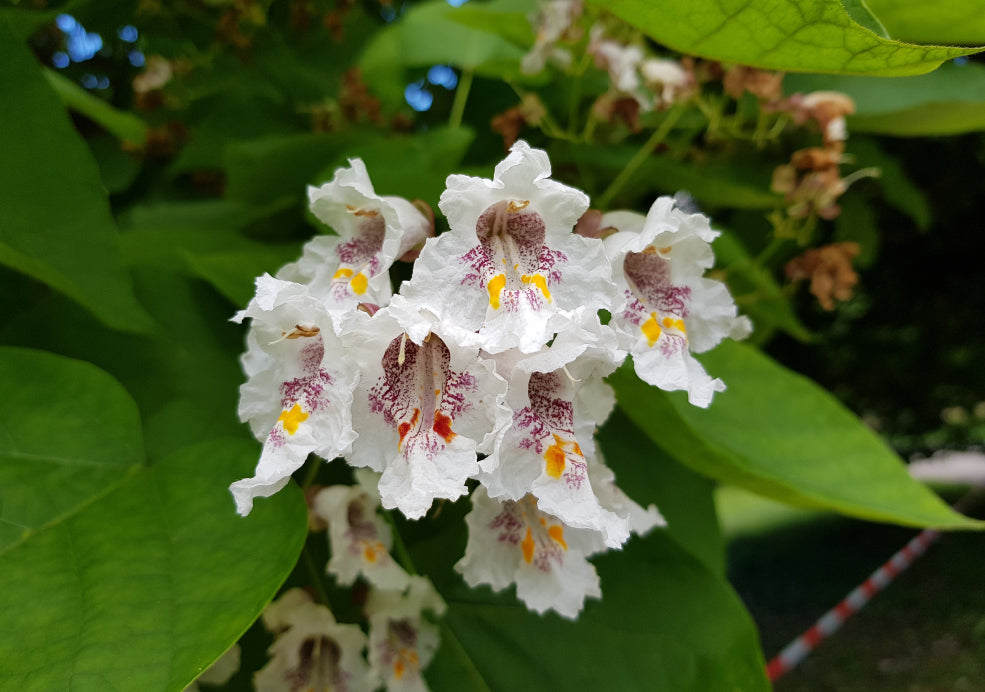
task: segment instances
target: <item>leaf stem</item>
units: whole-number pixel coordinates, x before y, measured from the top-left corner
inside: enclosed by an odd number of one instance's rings
[[[317,567],[308,549],[306,544],[302,551],[303,560],[314,590],[319,601],[325,605],[329,605],[329,600],[322,581],[323,577],[321,572]]]
[[[414,566],[413,561],[407,548],[400,534],[397,526],[391,512],[383,510],[382,514],[387,522],[390,526],[393,539],[393,548],[398,561],[408,574],[413,575],[417,574],[417,570]]]
[[[684,104],[677,104],[668,111],[658,127],[647,141],[633,157],[602,194],[597,201],[597,206],[602,209],[606,209],[614,197],[650,156],[665,138],[684,112]]]
[[[474,75],[474,69],[470,67],[463,69],[458,86],[456,90],[449,118],[449,125],[452,129],[456,129],[461,126],[465,108]]]
[[[304,480],[301,486],[302,490],[307,491],[312,485],[316,479],[321,463],[320,457],[310,456],[308,461],[310,465],[307,469]]]
[[[133,113],[118,110],[104,101],[88,92],[69,79],[49,68],[43,68],[43,75],[49,84],[67,107],[80,113],[101,126],[110,133],[120,139],[138,145],[144,145],[149,128],[146,123]]]

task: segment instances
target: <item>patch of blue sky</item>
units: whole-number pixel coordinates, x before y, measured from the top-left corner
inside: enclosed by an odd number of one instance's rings
[[[433,102],[433,94],[424,88],[423,80],[415,83],[408,84],[404,91],[405,100],[412,109],[419,112],[427,111],[431,106]]]
[[[441,86],[449,90],[453,90],[457,86],[458,80],[457,76],[452,68],[446,65],[435,65],[428,70],[427,79],[432,85]]]

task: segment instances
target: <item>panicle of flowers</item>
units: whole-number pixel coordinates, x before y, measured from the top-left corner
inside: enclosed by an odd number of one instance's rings
[[[357,486],[331,486],[311,495],[312,512],[327,525],[332,554],[327,569],[341,586],[362,579],[370,585],[368,663],[389,689],[424,689],[421,673],[437,646],[437,630],[421,612],[441,613],[445,607],[426,579],[409,576],[390,554],[397,538],[379,512],[398,508],[409,520],[424,517],[436,502],[471,495],[468,546],[456,567],[470,585],[485,584],[498,590],[515,583],[518,597],[534,610],[576,618],[587,598],[601,598],[599,579],[587,558],[664,523],[655,507],[641,507],[618,487],[593,438],[616,404],[606,379],[631,353],[639,377],[665,390],[685,390],[693,404],[706,407],[724,386],[693,358],[728,336],[739,339],[750,331],[723,284],[703,276],[714,262],[710,244],[716,235],[705,216],[683,212],[670,198],[659,198],[646,216],[632,212],[589,213],[587,195],[552,179],[548,155],[518,140],[489,179],[450,174],[439,204],[450,230],[426,240],[414,262],[412,277],[393,294],[388,267],[427,237],[434,224],[421,209],[404,200],[376,195],[362,162],[355,158],[326,185],[309,191],[313,212],[338,233],[310,241],[299,261],[257,281],[257,295],[235,320],[251,319],[239,413],[264,445],[255,476],[231,484],[240,514],[248,514],[255,498],[276,492],[311,452],[328,460],[341,455],[356,469]],[[307,604],[305,617],[276,615],[281,624],[267,676],[295,679],[349,670],[347,647],[358,645],[329,616]],[[322,657],[313,663],[312,636]]]

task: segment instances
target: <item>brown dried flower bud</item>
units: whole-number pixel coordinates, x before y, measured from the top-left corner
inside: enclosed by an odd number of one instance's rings
[[[785,266],[785,274],[791,282],[810,278],[810,291],[815,296],[822,308],[829,311],[834,309],[836,301],[845,301],[852,297],[853,289],[858,283],[859,278],[852,266],[852,261],[860,252],[860,246],[854,242],[839,242],[817,248],[810,249],[789,261]]]

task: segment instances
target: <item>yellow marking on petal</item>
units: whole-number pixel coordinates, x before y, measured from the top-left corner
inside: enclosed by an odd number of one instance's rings
[[[498,274],[489,281],[487,285],[487,289],[489,293],[489,301],[492,308],[497,310],[500,308],[502,291],[504,290],[506,282],[506,278],[505,274]]]
[[[559,525],[553,525],[548,528],[548,533],[551,538],[562,546],[567,551],[567,546],[564,537],[563,527]]]
[[[528,526],[525,538],[524,538],[521,544],[524,560],[529,564],[532,560],[535,548],[535,543],[532,537],[532,530]]]
[[[300,423],[306,420],[310,415],[302,410],[299,404],[295,403],[291,409],[283,411],[277,421],[283,423],[283,428],[291,435],[296,433]]]
[[[672,246],[668,246],[666,247],[660,248],[656,251],[662,256],[664,256],[669,255],[672,250]]]
[[[546,463],[546,473],[553,478],[557,479],[561,477],[566,465],[566,455],[562,447],[560,439],[555,435],[555,444],[552,445],[545,451],[544,456]]]
[[[283,338],[292,340],[304,337],[313,337],[320,333],[320,328],[317,326],[306,326],[299,324],[297,324],[292,332],[288,334],[282,332]]]
[[[678,330],[685,333],[685,325],[682,319],[669,317],[664,317],[662,321],[665,328],[673,328]]]
[[[375,547],[373,545],[367,544],[364,548],[364,559],[371,564],[376,562],[377,558]]]
[[[548,303],[552,302],[551,294],[547,286],[545,277],[538,274],[534,274],[530,275],[523,275],[520,280],[525,284],[536,286],[541,291]]]
[[[361,273],[356,274],[351,281],[351,285],[353,290],[356,294],[361,295],[365,293],[368,286],[368,280],[365,275]]]
[[[375,217],[379,215],[379,211],[374,209],[364,209],[356,207],[352,205],[347,204],[346,207],[347,211],[358,217],[359,216]]]
[[[656,317],[656,313],[652,313],[649,319],[641,325],[641,330],[646,337],[649,345],[652,347],[657,342],[661,335],[662,331]]]
[[[398,659],[394,664],[394,674],[397,680],[401,679],[405,671],[405,666],[402,660]]]
[[[333,280],[341,278],[347,278],[353,275],[354,271],[350,268],[340,268],[333,276]]]
[[[519,211],[525,208],[530,204],[530,200],[526,200],[518,202],[510,201],[507,206],[507,213],[514,213]]]

